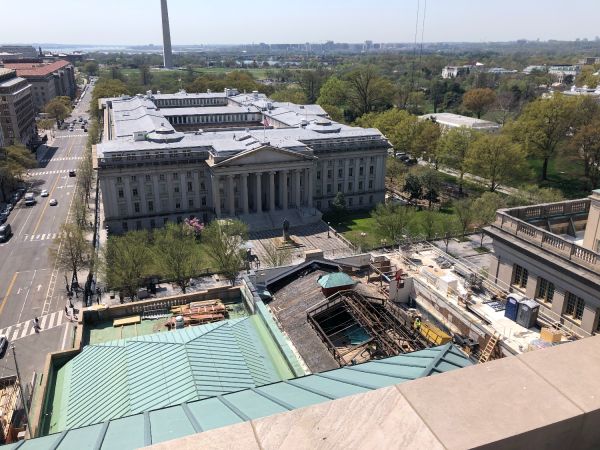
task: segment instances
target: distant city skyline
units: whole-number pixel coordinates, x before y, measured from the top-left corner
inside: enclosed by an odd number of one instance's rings
[[[533,1],[513,0],[498,1],[446,0],[369,0],[334,0],[324,1],[306,0],[301,4],[293,3],[285,4],[274,0],[214,2],[198,2],[190,0],[168,0],[173,45],[220,44],[324,42],[330,40],[338,42],[361,42],[368,39],[377,42],[410,42],[414,40],[419,5],[418,38],[420,42],[423,13],[426,5],[424,42],[482,42],[524,39],[558,40],[593,39],[600,34],[596,21],[600,14],[600,2],[589,0],[571,0],[568,5],[556,0]],[[1,7],[3,15],[11,20],[3,21],[0,43],[44,43],[82,45],[162,45],[160,0],[107,0],[82,4],[71,0],[57,0],[53,2],[30,0],[26,6],[17,2],[7,2]]]

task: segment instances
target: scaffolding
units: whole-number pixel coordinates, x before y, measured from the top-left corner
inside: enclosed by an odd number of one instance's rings
[[[344,357],[349,353],[355,354],[358,348],[368,348],[370,354],[368,359],[388,357],[423,349],[427,347],[409,326],[393,314],[385,305],[389,302],[384,299],[364,296],[353,290],[339,292],[331,296],[323,303],[307,312],[307,320],[317,332],[340,366],[346,365],[354,361]],[[336,335],[354,325],[358,325],[369,337],[367,341],[344,352],[340,351],[339,345],[335,345]],[[322,324],[326,321],[338,315],[341,307],[345,313],[350,315],[353,320],[342,323],[333,331],[325,330]]]
[[[21,401],[19,386],[18,381],[16,376],[11,376],[0,379],[0,424],[1,432],[0,443],[4,444],[16,441],[16,433],[21,430],[15,423],[18,419],[16,412],[20,409]]]

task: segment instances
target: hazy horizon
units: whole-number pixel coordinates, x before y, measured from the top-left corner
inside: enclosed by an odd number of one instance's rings
[[[600,14],[600,2],[588,0],[572,0],[566,8],[556,0],[544,0],[542,9],[539,1],[506,0],[502,2],[462,0],[397,0],[393,3],[385,0],[331,0],[327,3],[307,0],[302,4],[281,4],[273,0],[263,0],[251,3],[240,1],[201,3],[190,0],[168,0],[173,45],[241,45],[253,43],[321,43],[329,40],[354,43],[363,41],[409,43],[414,41],[418,6],[419,10],[417,37],[428,43],[445,42],[466,42],[475,43],[515,41],[520,39],[549,41],[556,40],[595,39],[600,33],[596,21]],[[57,0],[50,2],[31,0],[26,8],[14,1],[2,6],[2,12],[12,20],[3,22],[0,41],[7,43],[43,43],[59,45],[104,46],[161,45],[160,1],[129,0],[125,2],[114,0],[86,3],[84,7],[74,0]],[[425,30],[422,29],[425,6]]]

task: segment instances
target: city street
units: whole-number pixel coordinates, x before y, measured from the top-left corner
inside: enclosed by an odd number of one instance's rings
[[[34,371],[41,373],[47,352],[61,350],[71,344],[73,326],[64,313],[64,308],[67,302],[65,283],[65,273],[56,268],[50,253],[61,227],[68,217],[76,185],[76,177],[69,177],[69,170],[76,170],[83,156],[88,135],[81,128],[81,124],[77,123],[73,131],[63,130],[55,131],[55,138],[49,141],[48,148],[42,147],[37,151],[38,167],[28,172],[28,192],[34,192],[37,204],[27,207],[22,200],[17,204],[8,219],[14,234],[9,241],[0,245],[0,334],[5,334],[10,343],[14,343],[23,382],[29,382]],[[86,119],[91,95],[89,90],[67,121],[72,122],[81,116]],[[10,347],[0,362],[0,377],[14,374],[14,365]],[[41,332],[34,331],[32,319],[39,317]],[[43,188],[50,194],[46,197],[39,196]],[[50,206],[50,199],[57,199],[58,205]],[[81,305],[74,302],[76,308]]]

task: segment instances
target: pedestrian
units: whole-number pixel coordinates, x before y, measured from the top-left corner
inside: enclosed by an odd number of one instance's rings
[[[66,305],[64,309],[65,310],[65,314],[68,316],[69,315],[68,312],[68,308]]]
[[[414,325],[415,330],[418,332],[420,332],[421,324],[421,320],[418,316],[415,320]]]
[[[36,316],[33,320],[33,327],[36,333],[39,333],[40,329],[39,320]]]

